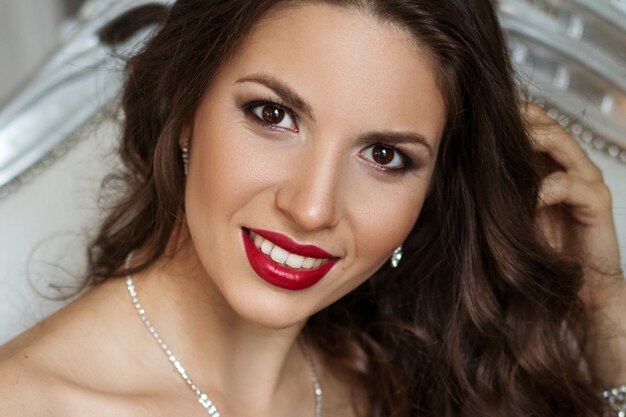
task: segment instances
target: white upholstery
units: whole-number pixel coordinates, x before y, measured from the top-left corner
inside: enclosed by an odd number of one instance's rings
[[[97,195],[102,178],[116,166],[117,159],[112,152],[119,128],[111,121],[100,123],[82,131],[83,138],[69,152],[0,202],[0,344],[32,325],[63,304],[46,300],[38,295],[37,290],[52,296],[60,294],[48,285],[61,283],[72,284],[83,274],[86,242],[98,221]]]

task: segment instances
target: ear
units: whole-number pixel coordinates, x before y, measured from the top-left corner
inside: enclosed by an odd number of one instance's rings
[[[183,143],[184,140],[187,139],[191,142],[192,131],[191,124],[186,122],[183,126],[178,142],[180,147],[182,147]]]

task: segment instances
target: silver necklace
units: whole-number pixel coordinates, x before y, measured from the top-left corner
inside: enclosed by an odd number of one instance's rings
[[[135,308],[144,324],[152,335],[156,340],[170,362],[178,373],[198,398],[198,402],[207,412],[210,417],[221,417],[217,408],[209,398],[207,394],[201,391],[191,379],[180,362],[175,356],[161,337],[147,316],[145,310],[139,301],[131,273],[127,273],[126,280],[128,290]],[[302,350],[310,369],[313,384],[313,388],[315,399],[315,417],[322,417],[323,396],[321,386],[318,379],[316,368],[308,348],[302,337],[299,337],[299,342]],[[127,257],[125,263],[125,267],[128,271],[133,253],[130,253]]]

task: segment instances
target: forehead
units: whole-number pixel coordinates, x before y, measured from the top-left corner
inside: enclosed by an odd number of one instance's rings
[[[435,66],[430,56],[408,32],[394,25],[380,22],[360,10],[321,4],[308,4],[279,10],[260,22],[253,30],[233,57],[224,67],[222,73],[227,83],[250,74],[261,73],[268,74],[288,84],[311,105],[315,113],[328,122],[340,121],[343,129],[412,129],[418,131],[436,147],[445,123],[445,104],[436,80]]]

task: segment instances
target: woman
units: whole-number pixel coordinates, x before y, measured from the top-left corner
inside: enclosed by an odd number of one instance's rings
[[[126,167],[120,197],[90,248],[89,293],[1,348],[1,415],[143,415],[412,416],[600,416],[605,408],[599,390],[626,380],[619,366],[624,341],[599,324],[619,315],[621,275],[609,194],[599,172],[573,140],[534,106],[519,106],[503,39],[491,4],[484,1],[235,1],[180,0],[171,7],[165,23],[140,54],[130,60],[122,104],[125,115],[120,152]]]

